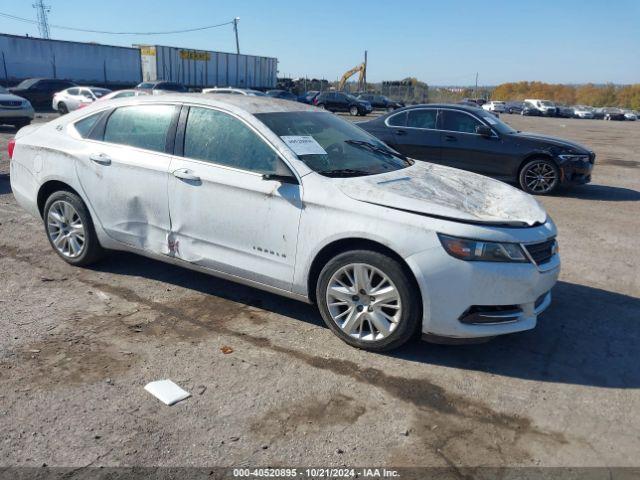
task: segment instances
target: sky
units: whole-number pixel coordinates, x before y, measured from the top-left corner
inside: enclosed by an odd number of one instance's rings
[[[397,80],[412,76],[431,85],[472,85],[478,72],[480,85],[495,85],[505,82],[526,80],[556,83],[640,83],[640,0],[491,0],[487,1],[353,0],[310,2],[275,0],[98,0],[48,0],[50,24],[108,31],[161,31],[190,28],[221,23],[239,17],[240,53],[277,57],[279,61],[279,76],[324,78],[334,80],[363,60],[364,50],[368,51],[367,81]],[[235,39],[231,24],[215,29],[182,34],[143,36],[83,33],[51,28],[51,38],[128,46],[141,43],[235,52]],[[36,20],[35,0],[0,0],[0,12]],[[0,17],[0,33],[38,36],[38,26]]]

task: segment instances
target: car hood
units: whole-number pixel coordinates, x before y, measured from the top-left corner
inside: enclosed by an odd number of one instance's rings
[[[522,191],[496,180],[469,172],[426,162],[416,161],[414,165],[408,168],[378,175],[339,179],[339,188],[346,195],[356,200],[413,213],[471,223],[516,226],[523,227],[546,223],[547,214],[540,204],[531,196]]]
[[[519,133],[512,134],[515,138],[535,141],[536,142],[543,142],[549,145],[567,148],[584,152],[590,151],[582,145],[563,139],[555,137],[539,134],[528,132],[517,132]]]
[[[19,100],[20,101],[24,101],[25,99],[14,94],[10,93],[0,93],[0,100],[3,101],[15,101]]]

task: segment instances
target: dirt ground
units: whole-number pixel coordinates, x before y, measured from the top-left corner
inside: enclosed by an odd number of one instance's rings
[[[535,330],[469,346],[437,346],[417,341],[391,354],[374,354],[352,349],[332,335],[312,306],[129,254],[114,253],[93,269],[72,268],[59,259],[48,246],[41,221],[26,214],[16,204],[9,185],[6,143],[13,133],[8,127],[0,130],[0,403],[0,466],[264,466],[268,465],[369,466],[640,466],[640,369],[637,358],[640,341],[640,263],[637,256],[640,227],[640,123],[533,118],[505,115],[504,119],[519,129],[551,134],[584,143],[598,153],[592,184],[540,199],[558,225],[563,268],[552,305]],[[193,394],[191,398],[171,407],[165,406],[142,389],[148,381],[169,378]]]

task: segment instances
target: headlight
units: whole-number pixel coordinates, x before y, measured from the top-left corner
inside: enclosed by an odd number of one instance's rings
[[[488,242],[454,237],[441,234],[437,234],[446,252],[456,258],[469,261],[510,262],[526,263],[529,262],[520,245],[515,243],[508,243]]]
[[[562,154],[557,156],[559,157],[559,158],[566,161],[584,161],[589,160],[589,155],[581,154]]]

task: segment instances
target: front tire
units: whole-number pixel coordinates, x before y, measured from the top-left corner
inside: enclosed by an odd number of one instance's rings
[[[522,168],[519,175],[519,185],[526,193],[543,195],[552,193],[558,188],[560,181],[560,170],[553,161],[542,158],[538,158],[527,162]]]
[[[316,298],[320,312],[327,326],[340,338],[351,346],[371,351],[387,351],[398,347],[407,342],[413,335],[418,327],[421,316],[421,308],[413,281],[399,262],[388,256],[374,251],[364,250],[354,250],[337,255],[327,263],[320,273],[316,289]]]
[[[57,109],[60,115],[64,115],[69,113],[69,109],[68,108],[64,102],[60,102],[57,107]]]
[[[49,196],[45,204],[43,215],[44,225],[48,240],[56,253],[69,264],[77,266],[85,266],[94,263],[104,255],[104,250],[99,243],[92,220],[84,203],[76,194],[68,191],[57,191]]]
[[[351,106],[349,110],[350,115],[353,116],[358,116],[359,114],[359,110],[357,106]]]

